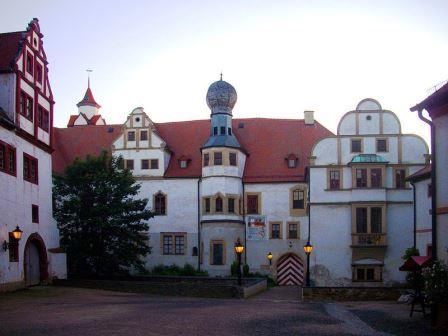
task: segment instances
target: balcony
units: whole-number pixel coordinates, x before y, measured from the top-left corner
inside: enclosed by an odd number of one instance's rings
[[[386,234],[384,233],[353,233],[352,236],[352,247],[386,247],[387,245],[386,238]]]

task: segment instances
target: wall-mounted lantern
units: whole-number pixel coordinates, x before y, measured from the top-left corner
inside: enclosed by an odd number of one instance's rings
[[[21,239],[23,231],[17,226],[16,229],[11,232],[13,237],[17,243],[20,239]],[[3,244],[3,248],[5,252],[6,251],[9,249],[10,243],[7,241],[6,240]]]

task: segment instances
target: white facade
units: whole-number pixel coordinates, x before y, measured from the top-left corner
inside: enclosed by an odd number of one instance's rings
[[[398,271],[404,251],[413,244],[413,194],[409,184],[403,181],[404,177],[422,168],[426,162],[425,155],[429,154],[426,143],[416,135],[402,134],[399,120],[394,113],[382,109],[378,102],[372,99],[365,99],[359,103],[356,109],[344,115],[339,123],[337,136],[326,138],[316,143],[311,154],[310,179],[311,197],[311,242],[314,246],[311,262],[311,268],[315,284],[320,286],[357,285],[386,285],[404,281],[404,274]]]

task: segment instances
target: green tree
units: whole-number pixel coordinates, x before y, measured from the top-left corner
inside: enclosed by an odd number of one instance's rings
[[[144,266],[143,257],[147,255],[150,251],[147,232],[149,227],[146,221],[153,217],[153,213],[145,208],[149,200],[136,198],[140,188],[129,171],[120,169],[122,158],[113,158],[104,151],[99,157],[88,156],[85,160],[75,160],[71,165],[67,167],[64,174],[54,177],[54,215],[58,223],[61,237],[61,245],[66,249],[69,274],[77,276],[106,276],[127,273],[132,269],[142,270]]]

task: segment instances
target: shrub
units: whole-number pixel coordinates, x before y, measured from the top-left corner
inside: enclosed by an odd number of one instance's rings
[[[232,261],[231,268],[231,275],[232,277],[236,277],[238,273],[238,263],[239,262],[235,261],[233,263]]]
[[[158,266],[153,267],[149,274],[154,275],[178,276],[208,276],[208,272],[206,271],[198,271],[190,264],[186,263],[182,268],[174,264],[167,266],[162,264],[156,265]]]
[[[423,275],[425,292],[430,302],[435,303],[448,303],[448,266],[437,260],[433,264],[432,266],[424,268],[422,273]]]
[[[249,270],[249,266],[248,264],[244,264],[243,267],[243,276],[245,277],[249,277],[250,273]]]

